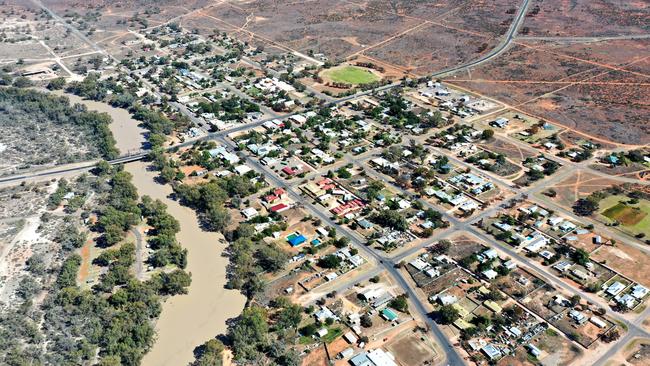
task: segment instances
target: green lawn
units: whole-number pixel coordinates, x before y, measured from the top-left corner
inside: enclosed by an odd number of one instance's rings
[[[343,66],[341,67],[337,67],[324,71],[323,76],[335,82],[357,85],[370,83],[379,80],[380,78],[369,70],[360,67],[352,66]]]
[[[617,203],[617,204],[603,211],[603,215],[613,220],[619,221],[622,225],[627,226],[634,226],[638,224],[647,214],[647,213],[636,207],[632,207],[624,203]]]
[[[616,195],[608,197],[599,202],[601,208],[600,215],[607,219],[620,222],[620,228],[631,233],[633,235],[640,233],[644,233],[650,236],[650,202],[646,200],[642,200],[637,204],[632,205],[628,203],[629,199],[628,197]]]

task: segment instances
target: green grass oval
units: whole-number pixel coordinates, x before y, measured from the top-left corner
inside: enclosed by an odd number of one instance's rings
[[[327,70],[322,75],[335,82],[357,85],[366,84],[380,80],[380,77],[369,70],[364,68],[353,66],[341,66],[343,67],[338,67]]]

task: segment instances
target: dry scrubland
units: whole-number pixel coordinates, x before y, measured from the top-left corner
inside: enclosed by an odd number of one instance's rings
[[[540,4],[541,10],[538,15],[526,21],[525,26],[530,29],[529,36],[614,36],[622,34],[640,34],[647,33],[650,28],[648,20],[649,13],[647,2],[642,0],[619,1],[599,0],[575,0],[571,1],[555,0],[534,1],[533,4]]]
[[[365,58],[382,66],[389,72],[405,75],[424,75],[473,60],[490,51],[508,29],[521,2],[516,0],[426,1],[399,1],[329,0],[314,2],[247,1],[212,3],[205,0],[182,1],[107,1],[73,2],[62,0],[47,0],[45,4],[68,19],[102,47],[121,57],[132,51],[141,52],[142,41],[127,29],[147,28],[171,21],[206,34],[217,31],[227,31],[239,38],[271,50],[322,53],[329,59]],[[650,131],[647,125],[650,108],[649,103],[650,41],[641,39],[593,39],[588,42],[571,37],[624,36],[647,33],[650,26],[650,11],[643,1],[619,2],[580,0],[569,2],[558,0],[531,1],[518,38],[503,55],[450,80],[459,85],[502,100],[520,109],[604,140],[632,144],[650,143]],[[83,44],[65,44],[53,27],[47,45],[66,54],[93,52],[92,48]],[[8,45],[4,49],[37,58],[48,56],[41,45],[33,42],[22,46]],[[77,57],[64,61],[72,68]],[[74,42],[75,37],[65,37]],[[541,39],[525,37],[549,37]]]
[[[27,91],[11,88],[0,91],[0,128],[3,132],[0,136],[0,175],[12,174],[23,169],[42,167],[88,160],[101,157],[112,158],[117,155],[112,136],[108,128],[111,120],[109,116],[74,108],[66,98],[52,96],[34,91]]]
[[[469,78],[461,74],[451,82],[503,101],[522,110],[605,140],[629,144],[644,144],[650,142],[650,127],[647,123],[650,113],[649,94],[650,66],[647,60],[650,55],[650,40],[610,40],[591,44],[560,44],[554,41],[520,41],[497,59],[473,69]]]

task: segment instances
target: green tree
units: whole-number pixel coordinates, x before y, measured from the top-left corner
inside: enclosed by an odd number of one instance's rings
[[[223,343],[216,339],[211,339],[202,345],[198,347],[194,350],[195,360],[192,364],[192,366],[221,366],[223,357],[222,352],[223,354],[224,347]]]
[[[450,324],[454,322],[461,317],[457,309],[450,305],[444,305],[437,311],[438,318],[441,324]]]
[[[158,275],[159,293],[163,295],[170,295],[183,294],[187,293],[187,288],[191,282],[191,276],[187,272],[177,269],[169,273],[165,273],[163,272]]]
[[[233,323],[229,328],[228,332],[228,336],[232,344],[232,348],[234,353],[235,359],[242,361],[246,360],[251,361],[256,359],[261,351],[269,342],[267,315],[263,308],[256,306],[252,306],[244,309],[242,313]]]
[[[400,295],[390,301],[389,306],[399,311],[404,313],[408,312],[408,304],[407,297],[404,295]]]
[[[276,272],[284,267],[289,257],[288,254],[281,249],[275,244],[271,244],[266,246],[262,246],[258,252],[257,251],[258,262],[263,269],[270,272]]]
[[[341,259],[337,256],[333,254],[329,254],[321,258],[318,262],[318,266],[322,268],[327,268],[329,269],[338,268],[341,263]]]
[[[48,83],[47,88],[50,90],[60,90],[64,88],[66,84],[66,81],[64,77],[59,77],[52,80]]]
[[[486,140],[491,139],[494,135],[494,130],[490,129],[486,129],[484,130],[483,130],[481,135],[482,139]]]
[[[303,309],[301,306],[294,304],[290,304],[282,309],[277,315],[277,319],[275,327],[278,329],[284,329],[295,328],[299,325],[302,320],[302,315]]]

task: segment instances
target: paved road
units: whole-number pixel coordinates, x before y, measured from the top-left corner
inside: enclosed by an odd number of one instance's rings
[[[520,40],[533,40],[552,41],[561,42],[582,43],[597,42],[613,40],[627,40],[646,39],[650,39],[650,34],[638,34],[634,35],[627,35],[592,37],[575,37],[567,36],[569,37],[557,36],[518,36],[517,39]]]
[[[524,0],[517,13],[506,35],[496,47],[489,52],[477,59],[461,65],[437,72],[431,75],[433,77],[440,77],[445,76],[477,66],[490,60],[497,57],[505,51],[514,39],[525,18],[525,15],[529,6],[530,0]]]
[[[367,258],[374,260],[377,264],[385,270],[394,278],[409,297],[415,308],[417,315],[424,320],[433,333],[438,343],[443,349],[447,362],[452,365],[463,365],[464,361],[442,331],[429,315],[427,310],[421,302],[419,298],[391,262],[387,261],[375,251],[365,245],[364,239],[360,238],[358,233],[354,232],[332,220],[329,215],[324,213],[322,209],[317,208],[311,201],[302,197],[300,192],[294,187],[289,185],[267,167],[262,165],[259,161],[247,155],[245,155],[246,162],[258,172],[262,174],[276,187],[283,187],[295,202],[301,202],[311,213],[319,218],[330,226],[335,228],[340,233],[344,233],[350,239],[352,244]],[[223,145],[235,149],[237,144],[223,137],[220,137],[216,139]]]
[[[613,346],[596,361],[592,366],[603,366],[609,362],[612,357],[613,357],[627,345],[631,341],[636,338],[641,338],[650,339],[647,333],[640,332],[638,327],[642,326],[642,322],[650,317],[650,307],[647,307],[632,323],[636,325],[637,327],[630,329],[626,335],[622,338],[618,340],[616,344]]]

